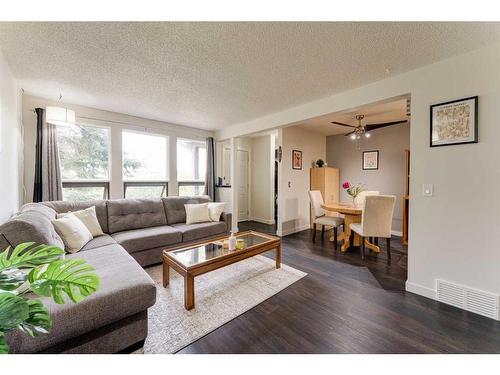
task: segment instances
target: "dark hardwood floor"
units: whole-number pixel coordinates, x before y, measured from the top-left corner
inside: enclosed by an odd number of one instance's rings
[[[388,266],[385,249],[379,254],[370,253],[365,261],[361,261],[358,249],[344,254],[333,251],[333,244],[319,236],[315,244],[311,240],[312,232],[308,230],[282,237],[282,262],[309,274],[279,293],[181,350],[180,353],[500,353],[500,322],[458,309],[405,291],[404,284],[406,277],[406,249],[398,238],[393,238],[392,262]],[[252,222],[240,223],[240,230],[252,229],[273,232],[274,227]]]

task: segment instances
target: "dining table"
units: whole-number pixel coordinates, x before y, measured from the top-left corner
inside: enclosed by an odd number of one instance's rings
[[[339,233],[337,239],[339,241],[343,241],[341,248],[341,252],[345,252],[350,248],[349,239],[351,234],[350,223],[360,223],[361,221],[363,209],[352,204],[338,202],[336,203],[325,203],[320,206],[327,211],[343,215],[344,219],[344,229],[343,233]],[[377,244],[370,242],[369,238],[365,238],[365,247],[376,252],[380,252],[380,248]],[[360,236],[354,232],[354,246],[360,246]],[[334,241],[334,236],[330,237],[330,241]]]

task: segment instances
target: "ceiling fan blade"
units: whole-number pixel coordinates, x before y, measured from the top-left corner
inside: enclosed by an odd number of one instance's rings
[[[384,127],[400,124],[405,123],[407,123],[407,120],[399,120],[401,121],[396,121],[384,123],[373,124],[369,124],[365,125],[365,129],[368,131]]]
[[[343,123],[333,121],[330,123],[339,125],[344,126],[355,128],[357,127],[355,126]]]
[[[355,131],[351,131],[353,132],[350,132],[346,134],[343,135],[345,136],[349,136],[355,133]]]

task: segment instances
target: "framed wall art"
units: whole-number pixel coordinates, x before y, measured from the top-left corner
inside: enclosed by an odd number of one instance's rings
[[[363,151],[362,156],[362,169],[365,170],[378,170],[379,160],[379,152],[378,150],[374,150],[372,151]]]
[[[302,168],[302,151],[296,150],[292,150],[292,169],[299,170],[303,169]]]
[[[452,145],[474,143],[478,143],[478,96],[451,101],[430,106],[430,147],[434,147]]]

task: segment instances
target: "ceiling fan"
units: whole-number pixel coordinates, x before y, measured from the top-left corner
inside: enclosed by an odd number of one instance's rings
[[[394,125],[405,123],[408,121],[406,120],[402,120],[383,123],[372,124],[368,124],[362,125],[361,122],[365,116],[361,114],[355,116],[356,120],[358,121],[358,125],[356,126],[351,125],[339,122],[333,121],[330,123],[353,128],[354,130],[344,135],[349,137],[354,140],[359,139],[364,135],[367,139],[371,136],[370,131],[381,128]]]

